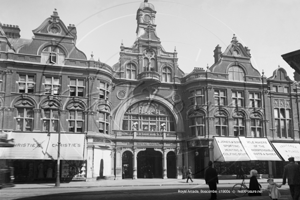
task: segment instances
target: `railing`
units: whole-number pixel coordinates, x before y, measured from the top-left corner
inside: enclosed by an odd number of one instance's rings
[[[160,74],[154,71],[146,71],[139,74],[139,79],[142,80],[154,80],[160,82]]]

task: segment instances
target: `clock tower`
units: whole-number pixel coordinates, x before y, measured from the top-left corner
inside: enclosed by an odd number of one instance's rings
[[[136,21],[137,19],[137,27],[136,34],[137,32],[137,37],[139,37],[146,33],[147,31],[145,30],[150,29],[151,29],[155,31],[156,26],[155,23],[155,16],[156,12],[154,6],[150,3],[148,3],[148,0],[144,0],[143,4],[142,2],[137,12]]]

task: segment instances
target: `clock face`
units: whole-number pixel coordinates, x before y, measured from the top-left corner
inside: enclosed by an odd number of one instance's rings
[[[149,15],[145,15],[144,18],[144,23],[150,23],[151,17]]]

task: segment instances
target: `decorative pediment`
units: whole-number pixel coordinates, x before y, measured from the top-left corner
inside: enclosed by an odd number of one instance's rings
[[[227,56],[238,57],[242,57],[251,58],[250,49],[249,49],[246,47],[245,47],[240,43],[238,41],[235,35],[234,35],[230,45],[227,48],[224,52],[223,55]]]
[[[17,101],[14,106],[17,107],[24,107],[33,108],[34,106],[34,105],[30,100],[24,99],[20,99],[22,100]]]
[[[104,112],[110,112],[110,110],[109,106],[105,105],[102,105],[100,104],[98,105],[96,110],[99,112],[101,111]]]
[[[48,34],[54,36],[72,37],[76,39],[76,30],[75,26],[70,24],[69,27],[66,27],[64,23],[60,20],[60,18],[56,9],[55,9],[52,15],[43,22],[39,27],[34,30],[33,31],[34,34]]]
[[[254,112],[250,114],[250,118],[262,118],[262,115],[260,113]]]
[[[84,110],[84,105],[80,104],[82,103],[76,102],[72,102],[68,104],[67,109],[70,110]]]
[[[49,101],[45,101],[41,106],[42,109],[59,109],[60,108],[60,104],[57,102],[53,100],[47,100]]]

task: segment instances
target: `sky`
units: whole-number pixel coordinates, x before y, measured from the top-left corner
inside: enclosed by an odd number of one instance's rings
[[[162,45],[167,52],[174,52],[175,47],[178,54],[178,63],[181,70],[186,73],[190,73],[195,67],[206,68],[214,63],[213,51],[217,45],[221,45],[223,53],[230,43],[234,33],[242,45],[248,47],[251,51],[251,63],[260,72],[264,71],[266,77],[270,77],[279,66],[286,70],[292,80],[294,71],[282,58],[281,55],[300,49],[300,0],[294,0],[166,0],[147,0],[153,4],[157,12],[155,22],[157,26],[156,31]],[[57,9],[60,18],[66,25],[73,24],[77,27],[77,39],[76,46],[87,55],[88,60],[92,53],[94,58],[111,66],[118,62],[121,42],[127,47],[132,46],[136,38],[136,12],[143,0],[1,0],[0,23],[18,25],[21,30],[21,38],[33,38],[32,30],[36,28]]]

